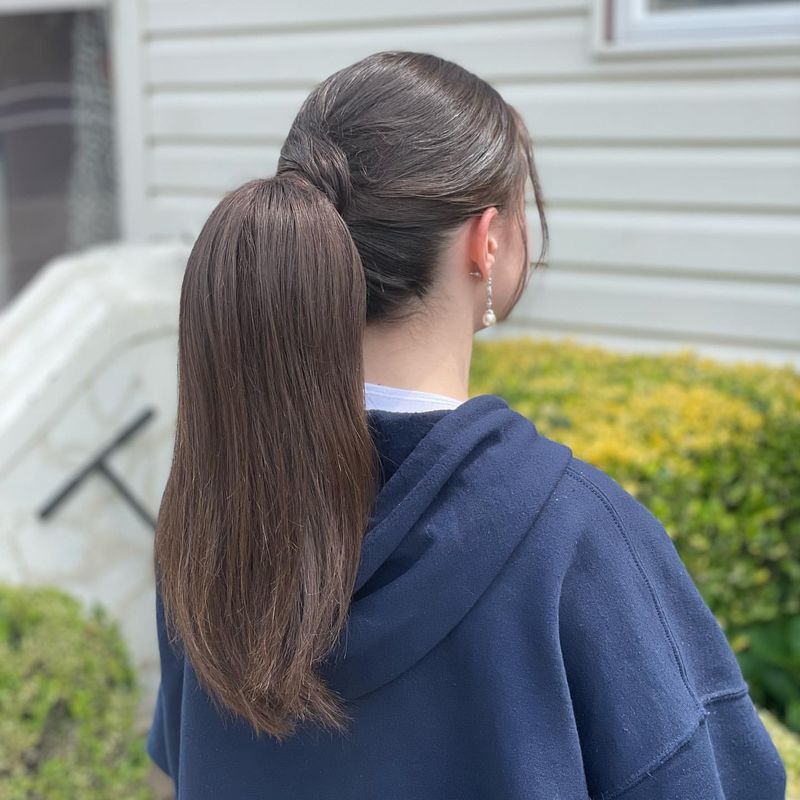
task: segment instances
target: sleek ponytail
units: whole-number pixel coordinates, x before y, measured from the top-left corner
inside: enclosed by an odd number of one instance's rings
[[[165,611],[200,681],[221,704],[278,738],[291,734],[294,718],[338,725],[343,710],[314,672],[345,622],[374,490],[375,462],[364,410],[362,347],[366,294],[362,264],[346,226],[330,201],[304,181],[289,175],[251,182],[228,194],[211,213],[188,259],[180,300],[178,416],[173,463],[159,513],[155,544],[157,572]]]
[[[461,67],[428,53],[379,52],[333,74],[311,91],[284,141],[275,177],[251,181],[224,196],[206,222],[189,256],[180,299],[178,365],[178,413],[173,461],[158,516],[155,541],[155,570],[168,629],[220,710],[240,715],[256,730],[283,740],[304,720],[342,731],[349,717],[341,697],[325,684],[317,670],[344,629],[378,480],[379,465],[364,405],[363,332],[367,321],[391,324],[420,309],[436,279],[439,255],[458,226],[492,205],[520,227],[528,251],[524,187],[530,178],[543,237],[537,267],[545,257],[548,235],[530,137],[518,113],[487,83]],[[528,255],[512,304],[522,295],[531,267]]]

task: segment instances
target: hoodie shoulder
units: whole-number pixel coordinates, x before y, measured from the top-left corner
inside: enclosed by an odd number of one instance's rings
[[[582,546],[619,579],[624,579],[630,588],[637,587],[641,591],[644,608],[655,615],[656,628],[668,645],[672,663],[680,676],[687,693],[699,707],[710,697],[746,686],[741,670],[714,615],[706,604],[661,521],[640,501],[608,474],[592,464],[573,456],[563,478],[577,488],[591,512],[591,524],[583,531]],[[583,564],[578,560],[572,568]]]
[[[597,467],[573,456],[554,495],[570,509],[570,518],[575,524],[559,599],[559,637],[591,794],[600,798],[725,797],[734,785],[761,787],[763,798],[778,798],[785,775],[779,756],[756,712],[737,661],[718,622],[700,594],[662,523],[618,482]],[[685,786],[678,782],[691,766],[696,794],[681,794]]]

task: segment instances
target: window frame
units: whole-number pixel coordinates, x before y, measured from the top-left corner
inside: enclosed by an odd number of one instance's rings
[[[649,8],[648,0],[593,0],[594,19],[593,42],[595,54],[601,56],[695,54],[699,51],[718,52],[745,50],[760,50],[770,52],[797,48],[800,44],[800,0],[715,8],[695,8],[654,11]]]
[[[130,0],[0,0],[0,22],[5,15],[68,11],[98,8],[105,9],[109,22],[109,45],[111,57],[112,124],[114,128],[115,154],[117,177],[117,196],[120,236],[123,240],[141,241],[146,239],[146,186],[144,66],[142,62],[142,33],[143,11],[141,2]]]

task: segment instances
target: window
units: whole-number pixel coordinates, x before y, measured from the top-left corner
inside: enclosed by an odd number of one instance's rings
[[[800,0],[596,0],[599,20],[597,43],[599,49],[656,49],[679,46],[693,49],[716,46],[800,44]]]
[[[114,137],[106,8],[79,0],[73,4],[65,0],[37,11],[40,3],[0,4],[0,307],[7,303],[51,257],[117,237],[118,229],[115,177]]]

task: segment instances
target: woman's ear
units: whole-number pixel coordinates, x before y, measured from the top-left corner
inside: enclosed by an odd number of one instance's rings
[[[468,237],[468,251],[470,259],[482,274],[486,280],[493,264],[498,245],[495,237],[490,228],[492,220],[498,215],[497,207],[489,207],[471,221]]]

